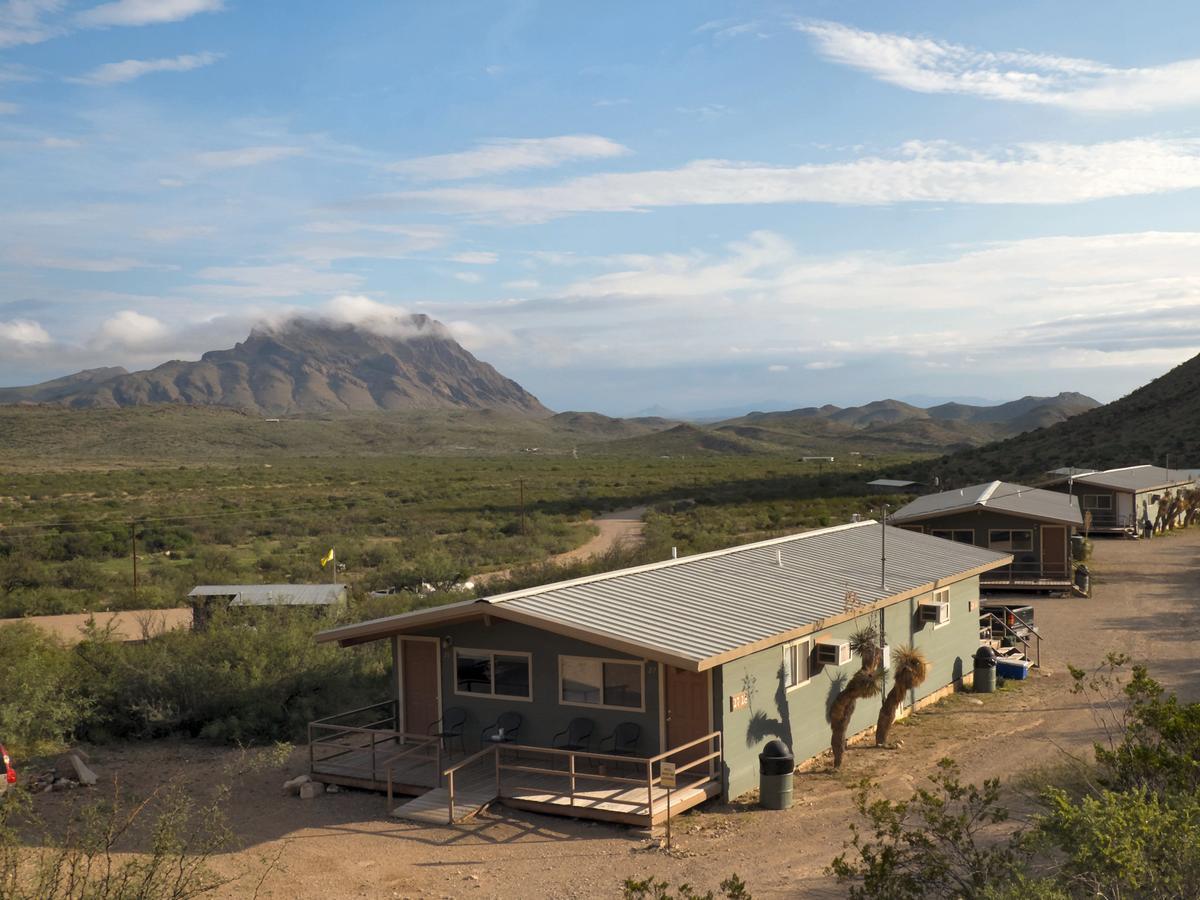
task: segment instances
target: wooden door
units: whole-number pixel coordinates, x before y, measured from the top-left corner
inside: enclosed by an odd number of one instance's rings
[[[424,735],[441,716],[438,676],[438,642],[431,640],[402,639],[401,644],[403,706],[404,712],[404,731],[409,734]]]
[[[667,750],[703,737],[710,732],[709,697],[709,672],[692,672],[664,664],[665,679],[665,709],[664,713]],[[712,750],[702,744],[695,748],[672,757],[670,761],[680,765],[705,755]]]
[[[1041,562],[1043,577],[1054,577],[1065,578],[1067,574],[1067,567],[1066,528],[1062,526],[1049,526],[1043,525],[1041,529]]]

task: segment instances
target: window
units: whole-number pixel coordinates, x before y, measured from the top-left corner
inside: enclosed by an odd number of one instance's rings
[[[1081,496],[1081,505],[1083,510],[1110,510],[1112,507],[1112,496],[1107,494],[1100,495],[1090,494],[1085,494]]]
[[[933,529],[930,533],[932,536],[964,544],[974,544],[974,531],[970,529]]]
[[[455,649],[455,693],[465,695],[479,695],[524,700],[531,700],[531,657],[528,653],[479,650]]]
[[[811,644],[809,640],[800,640],[783,645],[783,666],[785,687],[789,689],[798,687],[808,682],[811,676]]]
[[[560,703],[572,705],[583,705],[638,710],[643,710],[644,682],[644,671],[642,661],[624,661],[579,657],[559,656],[560,680]]]
[[[1009,551],[1033,551],[1032,530],[1025,530],[990,530],[989,535],[989,547],[994,550]]]
[[[933,593],[933,602],[938,603],[950,603],[950,589],[947,588],[935,590]]]

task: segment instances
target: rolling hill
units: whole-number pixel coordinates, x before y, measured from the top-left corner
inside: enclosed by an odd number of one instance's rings
[[[392,322],[391,336],[356,326],[296,318],[276,327],[259,326],[232,349],[209,351],[196,362],[170,361],[148,371],[130,373],[122,369],[93,369],[31,387],[0,388],[0,404],[51,403],[78,409],[130,407],[163,404],[228,407],[270,416],[390,410],[449,409],[503,410],[524,415],[547,416],[551,414],[532,394],[462,348],[439,322],[420,314]]]
[[[1035,481],[1050,469],[1066,466],[1105,468],[1146,463],[1165,464],[1169,455],[1172,466],[1191,467],[1200,466],[1200,356],[1195,357],[1122,398],[1041,429],[943,457],[924,468],[953,484],[989,479],[1023,479]]]

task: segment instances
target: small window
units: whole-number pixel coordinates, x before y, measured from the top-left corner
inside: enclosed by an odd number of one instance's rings
[[[531,700],[531,656],[526,653],[455,649],[455,694],[488,696],[526,700]]]
[[[794,642],[783,645],[783,661],[784,683],[787,689],[798,687],[808,682],[811,676],[811,643],[808,639]]]
[[[950,603],[950,588],[944,588],[933,591],[933,601],[936,603]]]
[[[593,658],[560,656],[560,702],[564,704],[592,706],[639,710],[643,710],[644,682],[643,664],[639,661],[606,660]]]
[[[1081,496],[1081,505],[1083,510],[1110,510],[1112,507],[1112,496],[1107,494],[1098,495],[1092,494],[1085,494]]]
[[[990,530],[989,535],[989,547],[994,550],[1014,552],[1025,551],[1032,551],[1033,547],[1032,530]]]
[[[973,545],[975,537],[973,529],[933,529],[930,533],[932,536],[960,543]]]

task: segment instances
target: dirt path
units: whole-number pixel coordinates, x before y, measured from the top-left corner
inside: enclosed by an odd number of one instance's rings
[[[618,546],[639,544],[642,540],[644,525],[642,520],[648,507],[644,505],[610,512],[591,520],[591,524],[597,527],[598,533],[575,549],[549,557],[548,562],[561,564],[575,562],[602,555]],[[507,577],[512,570],[506,569],[473,576],[472,581],[479,584]]]
[[[841,850],[853,812],[853,787],[860,778],[871,777],[893,796],[907,795],[946,755],[958,760],[970,781],[996,775],[1010,782],[1033,769],[1061,765],[1067,753],[1086,755],[1098,734],[1089,709],[1070,690],[1064,664],[1095,666],[1109,649],[1121,649],[1150,664],[1153,674],[1186,697],[1196,698],[1200,680],[1200,535],[1200,529],[1148,542],[1099,542],[1094,565],[1097,583],[1093,599],[1041,598],[1033,601],[1045,640],[1042,671],[1020,687],[977,698],[961,694],[904,720],[895,728],[899,749],[852,748],[840,773],[817,768],[796,778],[796,806],[787,812],[766,812],[741,803],[690,812],[676,820],[677,857],[646,849],[645,835],[622,828],[498,809],[460,827],[428,827],[388,820],[377,795],[347,791],[308,802],[282,797],[279,786],[286,774],[278,770],[239,777],[234,781],[232,824],[246,848],[218,861],[225,872],[261,870],[261,859],[279,854],[279,869],[268,876],[261,891],[265,897],[408,897],[551,898],[618,897],[624,877],[652,875],[710,890],[732,872],[742,875],[755,897],[844,897],[824,874],[825,865]],[[97,749],[96,766],[104,778],[118,777],[124,786],[146,791],[166,775],[181,774],[201,791],[237,752],[198,745],[150,743]],[[251,896],[254,878],[226,889],[226,896]],[[50,794],[42,802],[49,807],[70,802],[66,794]],[[302,771],[307,759],[298,748],[290,771]],[[1022,809],[1022,797],[1014,792],[1011,806]]]
[[[15,622],[29,622],[71,644],[79,642],[90,619],[94,616],[96,626],[101,629],[111,628],[114,639],[126,641],[144,639],[148,633],[152,635],[179,628],[191,628],[192,612],[190,608],[159,609],[38,616],[9,619],[0,619],[0,627]]]

